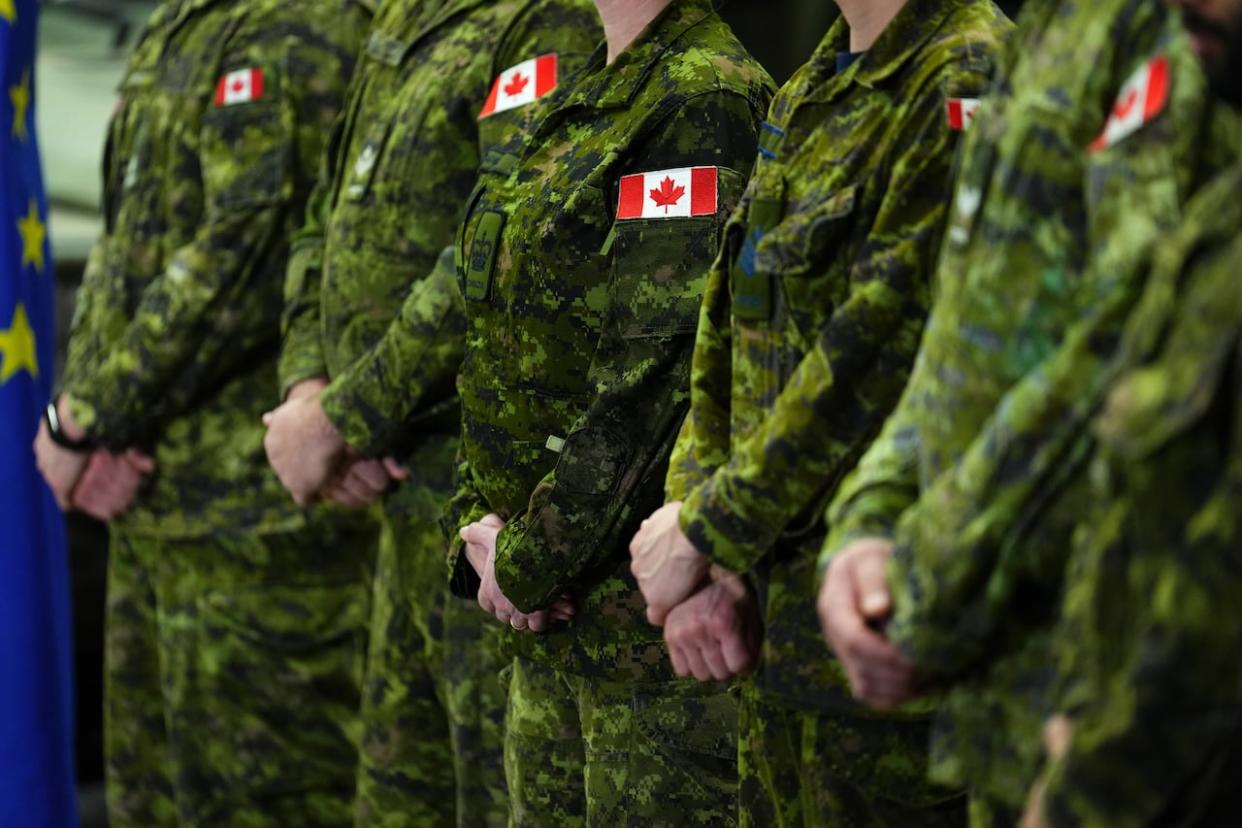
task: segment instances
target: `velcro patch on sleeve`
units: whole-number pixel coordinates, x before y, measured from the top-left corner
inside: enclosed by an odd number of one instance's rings
[[[558,80],[558,62],[556,53],[550,53],[518,64],[502,72],[495,80],[485,103],[478,117],[482,120],[494,114],[529,104],[549,93],[556,87]]]
[[[214,102],[216,106],[226,106],[257,101],[264,97],[265,82],[263,70],[255,67],[228,72],[218,80]]]
[[[617,220],[681,218],[716,214],[718,204],[717,181],[717,166],[672,169],[624,176],[620,179],[618,208],[616,216]]]
[[[1170,63],[1167,56],[1161,55],[1149,61],[1132,75],[1122,87],[1102,132],[1089,146],[1090,151],[1098,152],[1115,145],[1136,132],[1159,115],[1167,107],[1170,90]]]

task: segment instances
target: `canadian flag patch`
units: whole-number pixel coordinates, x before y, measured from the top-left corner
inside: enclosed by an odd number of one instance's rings
[[[264,92],[264,72],[256,67],[229,72],[219,79],[216,90],[215,101],[216,106],[225,106],[256,101],[262,99]]]
[[[947,121],[950,129],[956,131],[962,131],[968,128],[973,122],[981,100],[972,98],[947,98],[946,103]]]
[[[1170,69],[1168,57],[1161,55],[1151,60],[1132,75],[1123,86],[1102,132],[1088,147],[1093,152],[1098,152],[1114,145],[1136,132],[1162,112],[1168,103],[1170,88]]]
[[[616,218],[620,220],[641,219],[680,218],[714,214],[717,210],[717,167],[692,167],[642,173],[625,176],[620,179],[618,208]]]
[[[528,104],[545,95],[556,87],[558,78],[557,55],[552,53],[522,62],[501,73],[495,80],[485,104],[478,117],[482,119],[498,113]]]

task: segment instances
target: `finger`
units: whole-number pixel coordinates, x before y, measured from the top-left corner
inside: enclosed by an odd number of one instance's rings
[[[153,457],[135,449],[130,449],[125,452],[123,456],[127,464],[141,474],[151,474],[156,468],[156,462]]]
[[[274,412],[270,411],[263,413],[261,419],[264,426],[270,428],[274,417]]]
[[[549,614],[546,610],[527,615],[527,626],[530,631],[538,633],[546,630],[549,623]]]
[[[324,494],[327,499],[344,506],[355,508],[361,508],[367,506],[366,502],[359,499],[348,487],[344,486],[343,481],[330,487]],[[308,505],[310,498],[307,494],[296,493],[293,498],[301,505]]]
[[[392,457],[386,457],[382,459],[382,464],[386,472],[393,480],[400,481],[407,481],[410,477],[410,471]]]
[[[726,634],[718,638],[722,658],[731,675],[740,675],[750,672],[753,668],[757,659],[757,653],[753,650],[750,642],[743,636],[739,634]]]
[[[654,626],[661,627],[663,626],[671,608],[649,603],[647,607],[646,615],[649,622]]]
[[[666,642],[668,646],[671,664],[676,675],[683,678],[687,677],[690,673],[683,650],[680,645],[670,640],[666,637]]]
[[[892,600],[887,581],[887,559],[866,555],[855,562],[854,573],[854,590],[859,609],[865,617],[871,620],[881,620],[887,617],[892,609]]]
[[[568,595],[563,595],[552,604],[550,610],[572,618],[576,612],[576,607],[572,598]]]
[[[479,521],[477,523],[481,526],[496,529],[503,528],[506,522],[498,514],[490,513]]]
[[[527,616],[521,613],[513,613],[509,618],[510,625],[514,630],[521,631],[526,631],[529,625],[529,620]]]
[[[686,644],[683,649],[690,672],[698,681],[703,682],[712,680],[712,674],[698,647],[691,644]]]
[[[377,461],[367,461],[353,464],[350,470],[350,475],[354,477],[363,485],[377,496],[386,491],[392,481],[385,470],[382,464]]]
[[[352,473],[348,473],[339,481],[339,486],[353,496],[359,504],[365,506],[375,501],[378,496],[378,494],[372,490],[358,477]]]
[[[707,637],[699,637],[699,649],[705,663],[712,678],[718,681],[726,680],[733,675],[729,668],[717,642]]]

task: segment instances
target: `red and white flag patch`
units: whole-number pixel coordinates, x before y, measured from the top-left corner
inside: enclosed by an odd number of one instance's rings
[[[558,80],[557,54],[552,53],[525,61],[501,73],[495,80],[485,104],[478,117],[482,119],[498,113],[528,104],[545,95],[556,87]]]
[[[974,98],[947,98],[946,103],[947,121],[951,130],[958,131],[964,131],[972,124],[981,101]]]
[[[628,175],[620,179],[618,211],[616,216],[617,220],[677,218],[716,214],[717,208],[717,167],[692,167]]]
[[[256,67],[229,72],[219,79],[216,90],[215,101],[216,106],[225,106],[256,101],[262,99],[264,92],[264,72]]]
[[[1161,55],[1151,60],[1133,74],[1124,84],[1112,109],[1103,131],[1089,146],[1090,151],[1096,152],[1109,148],[1139,130],[1162,112],[1168,103],[1170,88],[1170,67],[1168,57]]]

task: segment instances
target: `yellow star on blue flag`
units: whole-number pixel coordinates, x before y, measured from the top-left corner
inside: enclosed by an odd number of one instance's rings
[[[44,257],[43,252],[46,239],[46,229],[40,217],[37,201],[30,199],[26,216],[18,220],[18,231],[22,241],[22,253],[21,266],[31,264],[37,272],[42,272],[44,265]]]
[[[35,334],[30,325],[24,306],[20,303],[16,306],[11,324],[8,329],[0,329],[0,386],[2,386],[19,371],[24,370],[28,371],[32,377],[37,379],[39,374]]]

